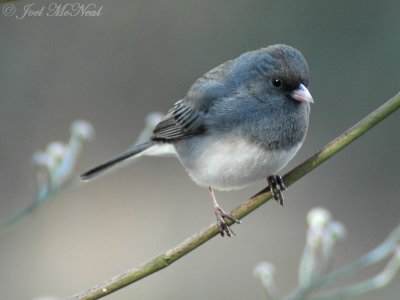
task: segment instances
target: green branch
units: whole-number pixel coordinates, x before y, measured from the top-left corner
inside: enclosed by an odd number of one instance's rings
[[[150,259],[142,264],[88,290],[77,294],[68,299],[97,299],[116,291],[170,265],[215,236],[219,234],[219,228],[215,223],[190,237],[177,246],[162,253]],[[400,94],[398,94],[360,121],[348,130],[329,143],[319,151],[301,164],[293,169],[283,177],[287,186],[291,185],[348,145],[353,141],[392,113],[400,107]],[[259,207],[272,197],[267,187],[231,211],[236,218],[240,219]]]

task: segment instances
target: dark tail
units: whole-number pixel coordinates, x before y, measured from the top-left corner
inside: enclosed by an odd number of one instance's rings
[[[80,179],[83,181],[91,180],[93,178],[99,175],[105,171],[113,167],[134,156],[154,145],[154,143],[150,141],[137,145],[123,153],[95,167],[80,175]]]

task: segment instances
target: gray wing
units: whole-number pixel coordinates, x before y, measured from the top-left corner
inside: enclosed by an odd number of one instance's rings
[[[200,78],[192,85],[185,98],[179,100],[167,114],[158,124],[154,130],[151,140],[156,141],[162,141],[166,142],[189,137],[203,132],[207,130],[207,121],[208,113],[210,109],[218,99],[225,97],[230,93],[224,81],[226,71],[229,69],[230,60],[207,73]]]
[[[185,99],[181,99],[183,100],[178,101],[162,120],[158,123],[153,132],[151,139],[155,141],[170,141],[184,138],[189,137],[204,131],[204,116],[205,112],[201,110],[196,110],[188,104],[191,103],[185,103]]]

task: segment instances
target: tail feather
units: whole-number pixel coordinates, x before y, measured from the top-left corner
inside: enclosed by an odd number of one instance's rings
[[[137,145],[123,153],[95,167],[80,175],[80,179],[83,181],[91,180],[104,172],[109,169],[138,154],[154,145],[154,142],[149,141],[141,144]]]

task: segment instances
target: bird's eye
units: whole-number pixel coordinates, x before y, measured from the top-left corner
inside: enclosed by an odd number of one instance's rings
[[[282,85],[282,81],[279,79],[276,78],[272,80],[272,84],[276,87],[280,87]]]

